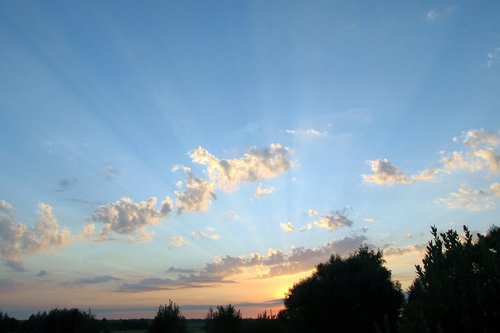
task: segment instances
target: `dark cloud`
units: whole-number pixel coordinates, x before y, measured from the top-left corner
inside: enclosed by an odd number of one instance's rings
[[[45,270],[41,270],[34,276],[39,277],[47,276],[48,274],[49,273]]]

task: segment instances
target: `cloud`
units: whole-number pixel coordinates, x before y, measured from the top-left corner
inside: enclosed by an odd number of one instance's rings
[[[487,68],[491,68],[499,61],[500,57],[500,47],[497,47],[492,50],[488,52],[486,56],[487,58],[486,62],[486,66]]]
[[[317,210],[313,209],[309,209],[307,213],[309,217],[314,217],[320,214],[319,213]]]
[[[176,279],[164,278],[147,278],[135,283],[127,283],[120,286],[119,291],[128,292],[138,292],[192,288],[213,287],[221,284],[234,283],[229,277],[248,271],[252,278],[267,278],[302,272],[313,269],[316,265],[329,259],[331,255],[336,254],[343,256],[353,253],[367,241],[365,236],[355,236],[329,242],[319,247],[312,248],[294,247],[288,252],[270,248],[265,256],[254,252],[247,256],[231,256],[215,257],[213,261],[206,264],[201,270],[183,269],[171,267],[166,272],[171,274],[180,273]]]
[[[231,210],[228,211],[224,213],[224,217],[225,217],[232,220],[238,220],[240,217],[237,213]]]
[[[104,173],[106,180],[111,180],[120,174],[118,172],[113,166],[109,165],[104,168]]]
[[[362,220],[367,223],[372,223],[376,220],[374,218],[370,216],[365,216],[367,217],[363,217]]]
[[[174,236],[170,237],[170,243],[169,241],[170,247],[171,248],[177,248],[182,246],[185,245],[186,241],[185,240],[182,236]]]
[[[27,226],[18,222],[18,218],[11,214],[12,206],[5,201],[0,200],[0,254],[2,259],[7,266],[15,270],[20,271],[24,270],[23,263],[21,259],[22,255],[30,254],[48,250],[54,247],[65,245],[70,241],[71,236],[67,229],[60,230],[58,225],[57,220],[53,214],[51,206],[45,203],[40,203],[38,207],[38,220],[34,227]]]
[[[217,158],[201,147],[194,150],[190,155],[192,162],[198,164],[206,166],[210,181],[215,184],[216,188],[231,191],[238,187],[241,182],[251,182],[263,179],[273,178],[290,169],[294,164],[290,157],[290,153],[289,149],[278,144],[271,144],[269,148],[263,149],[251,148],[247,150],[243,157],[236,159],[232,159],[226,160]]]
[[[6,279],[0,278],[0,292],[9,291],[13,290],[14,288],[18,286],[18,282],[12,279]]]
[[[492,183],[488,188],[475,190],[462,185],[456,192],[451,192],[447,198],[440,198],[436,199],[436,202],[446,205],[448,209],[455,209],[464,208],[473,211],[480,211],[494,207],[494,199],[500,198],[500,183]]]
[[[121,281],[121,279],[108,275],[102,275],[104,276],[99,276],[92,278],[84,278],[80,279],[75,282],[77,284],[85,284],[83,285],[97,284],[104,283],[112,281]]]
[[[379,185],[409,184],[412,183],[411,179],[402,172],[394,165],[387,158],[382,160],[372,160],[367,162],[369,163],[373,174],[371,175],[362,175],[363,181],[366,183],[371,183]]]
[[[443,170],[448,173],[452,171],[459,170],[463,170],[476,171],[482,169],[482,165],[479,160],[474,160],[464,156],[463,152],[459,151],[454,151],[448,155],[443,155],[440,162]]]
[[[498,146],[500,143],[500,131],[487,131],[482,128],[476,129],[470,130],[462,134],[462,141],[464,144],[473,148],[476,148],[480,146]]]
[[[263,196],[272,194],[274,192],[274,188],[272,187],[270,187],[266,188],[261,185],[263,184],[259,184],[257,188],[256,189],[254,197],[259,198]]]
[[[312,129],[298,129],[294,130],[292,129],[288,129],[287,128],[286,133],[291,136],[302,137],[316,138],[328,136],[328,132],[323,132],[310,128]]]
[[[497,152],[492,149],[483,149],[475,152],[474,151],[474,155],[482,159],[490,169],[492,171],[496,172],[500,171],[500,156]]]
[[[438,15],[438,13],[436,9],[433,9],[429,11],[426,14],[426,19],[428,20],[432,20],[430,21],[437,19]]]
[[[59,192],[63,192],[71,189],[77,184],[78,180],[78,178],[74,177],[70,178],[64,178],[60,180],[58,184],[58,188],[54,191]]]
[[[280,223],[282,230],[288,233],[294,232],[295,228],[293,224],[290,222],[286,222],[288,223]]]
[[[412,252],[424,252],[426,249],[427,244],[417,244],[415,245],[410,245],[402,247],[397,247],[390,245],[386,246],[383,250],[384,257],[385,256],[400,256],[407,253]]]
[[[200,178],[196,178],[188,167],[175,167],[174,171],[180,168],[186,173],[187,177],[184,191],[175,191],[176,199],[176,206],[179,213],[182,212],[205,211],[209,208],[211,201],[216,199],[216,195],[214,191],[214,184],[211,182]]]
[[[41,270],[34,276],[39,277],[47,276],[48,274],[49,273],[45,270]]]
[[[111,239],[110,235],[111,231],[117,234],[140,235],[142,241],[152,235],[144,231],[146,226],[159,223],[161,219],[167,216],[172,211],[173,201],[168,197],[162,202],[159,209],[155,208],[157,201],[156,197],[152,197],[147,201],[135,203],[129,198],[123,198],[116,202],[97,208],[90,219],[94,222],[104,224],[101,230],[97,240],[107,240]],[[92,230],[92,226],[88,225],[83,229],[88,235]]]
[[[0,212],[8,213],[13,209],[12,205],[11,205],[7,202],[3,200],[0,200]]]
[[[348,226],[351,227],[353,223],[346,215],[346,209],[334,212],[331,213],[331,214],[323,216],[319,219],[308,225],[307,229],[311,229],[314,227],[326,229],[332,231],[334,231],[340,228]]]
[[[208,228],[207,228],[203,231],[194,231],[192,232],[192,236],[197,239],[203,238],[205,239],[218,240],[221,236],[222,235],[214,234],[214,229],[210,227]]]

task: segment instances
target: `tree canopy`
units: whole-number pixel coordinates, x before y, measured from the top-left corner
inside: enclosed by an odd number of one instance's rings
[[[157,313],[153,321],[149,330],[150,333],[181,333],[186,332],[186,319],[181,313],[178,305],[177,305],[170,300],[168,305],[160,305]]]
[[[476,243],[468,229],[464,225],[464,234],[461,238],[456,231],[450,230],[444,233],[438,233],[435,227],[430,228],[433,238],[428,244],[422,266],[416,265],[417,276],[409,290],[408,302],[403,315],[403,329],[408,332],[497,332],[500,324],[500,229],[496,227],[491,228],[485,236],[478,234]]]
[[[381,251],[374,251],[362,246],[357,252],[344,259],[337,255],[330,257],[329,261],[318,265],[316,271],[309,277],[294,285],[289,291],[285,299],[285,314],[291,325],[299,332],[325,332],[325,330],[332,332],[358,332],[395,331],[397,327],[397,321],[404,298],[399,283],[391,281],[391,272],[384,266],[383,255]]]

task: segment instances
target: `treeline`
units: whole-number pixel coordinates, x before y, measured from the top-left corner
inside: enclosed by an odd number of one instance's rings
[[[314,274],[291,287],[284,300],[285,308],[276,315],[266,313],[258,314],[258,319],[242,319],[241,312],[232,305],[218,306],[214,309],[210,308],[201,326],[206,333],[287,333],[346,332],[400,333],[498,332],[500,327],[500,228],[492,227],[485,235],[477,234],[476,240],[465,226],[462,236],[453,230],[438,234],[436,227],[431,227],[432,240],[428,243],[422,265],[416,265],[417,275],[405,297],[398,282],[392,280],[391,273],[384,265],[383,253],[363,246],[355,253],[346,258],[332,256],[328,262],[319,264]],[[33,315],[26,321],[20,322],[0,312],[0,332],[38,333],[107,332],[121,328],[112,327],[105,319],[98,321],[90,311],[85,312],[75,309],[56,310]],[[143,320],[138,328],[153,333],[188,333],[188,323],[177,305],[170,300],[168,305],[160,305],[154,320]]]

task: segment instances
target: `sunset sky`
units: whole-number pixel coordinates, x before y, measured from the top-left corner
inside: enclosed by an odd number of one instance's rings
[[[18,318],[56,307],[90,308],[101,318],[152,317],[158,306],[172,299],[187,317],[204,317],[210,305],[233,303],[247,316],[279,307],[286,291],[332,254],[347,255],[365,244],[382,250],[394,277],[407,289],[421,260],[432,224],[442,231],[467,225],[472,231],[483,233],[500,222],[500,1],[263,1],[4,1],[0,5],[0,310]]]

